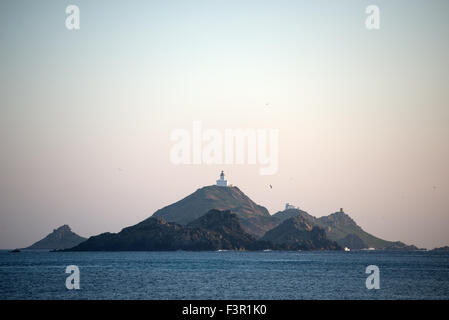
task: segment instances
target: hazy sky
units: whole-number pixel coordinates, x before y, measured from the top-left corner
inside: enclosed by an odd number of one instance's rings
[[[290,202],[316,216],[328,215],[341,207],[367,231],[379,237],[430,248],[449,244],[449,1],[278,1],[246,0],[132,1],[44,1],[0,0],[0,249],[28,246],[62,224],[68,224],[83,237],[108,231],[115,232],[144,219],[160,208],[181,199],[202,186],[214,183],[222,168],[228,179],[254,200],[274,213]],[[171,131],[178,128],[191,129],[193,121],[201,121],[203,127],[224,130],[228,128],[279,128],[279,169],[276,175],[260,176],[258,165],[173,165],[169,159]],[[65,28],[65,9],[71,3],[80,7],[81,30],[70,31]],[[367,30],[365,9],[370,3],[380,7],[380,30]]]

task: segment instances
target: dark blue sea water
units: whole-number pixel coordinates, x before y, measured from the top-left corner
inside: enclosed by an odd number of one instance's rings
[[[0,250],[0,299],[449,299],[449,254],[432,252],[381,252],[377,251],[331,252],[191,252],[82,252],[67,253],[33,252],[10,253]],[[80,270],[81,290],[68,290],[65,286],[66,275],[65,268],[69,265],[77,265]],[[380,290],[367,290],[365,284],[366,277],[365,269],[368,265],[377,265],[380,270]]]

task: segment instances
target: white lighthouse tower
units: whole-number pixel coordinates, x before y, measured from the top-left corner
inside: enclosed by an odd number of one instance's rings
[[[220,178],[219,180],[216,180],[216,185],[222,187],[227,187],[227,180],[224,179],[224,173],[225,172],[221,171]]]

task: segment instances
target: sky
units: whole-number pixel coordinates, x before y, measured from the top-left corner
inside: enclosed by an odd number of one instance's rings
[[[26,247],[61,225],[69,224],[75,232],[83,236],[119,231],[148,217],[158,209],[179,200],[203,186],[214,184],[221,170],[225,171],[228,180],[273,214],[291,203],[318,217],[343,209],[365,230],[379,237],[428,248],[449,245],[449,30],[447,1],[334,1],[254,0],[126,1],[0,0],[0,248]],[[260,175],[258,164],[174,164],[170,161],[171,133],[180,128],[191,132],[194,121],[200,121],[203,128],[223,132],[228,129],[276,129],[279,133],[279,164],[276,174]],[[68,30],[65,25],[67,5],[78,4],[80,11],[80,30]],[[380,30],[367,30],[365,7],[374,4],[380,8]]]

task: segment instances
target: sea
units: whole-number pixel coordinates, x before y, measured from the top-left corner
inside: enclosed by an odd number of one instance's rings
[[[23,251],[18,254],[0,250],[0,299],[192,299],[217,299],[221,300],[244,299],[395,299],[449,299],[449,253],[428,251],[388,252],[384,251],[314,252],[291,252],[271,251],[249,252],[228,251],[208,252],[63,252]],[[66,279],[72,275],[65,271],[71,264],[78,267],[80,288],[69,290],[66,286]],[[368,266],[378,266],[379,289],[367,289],[366,281],[372,274],[366,272]]]

